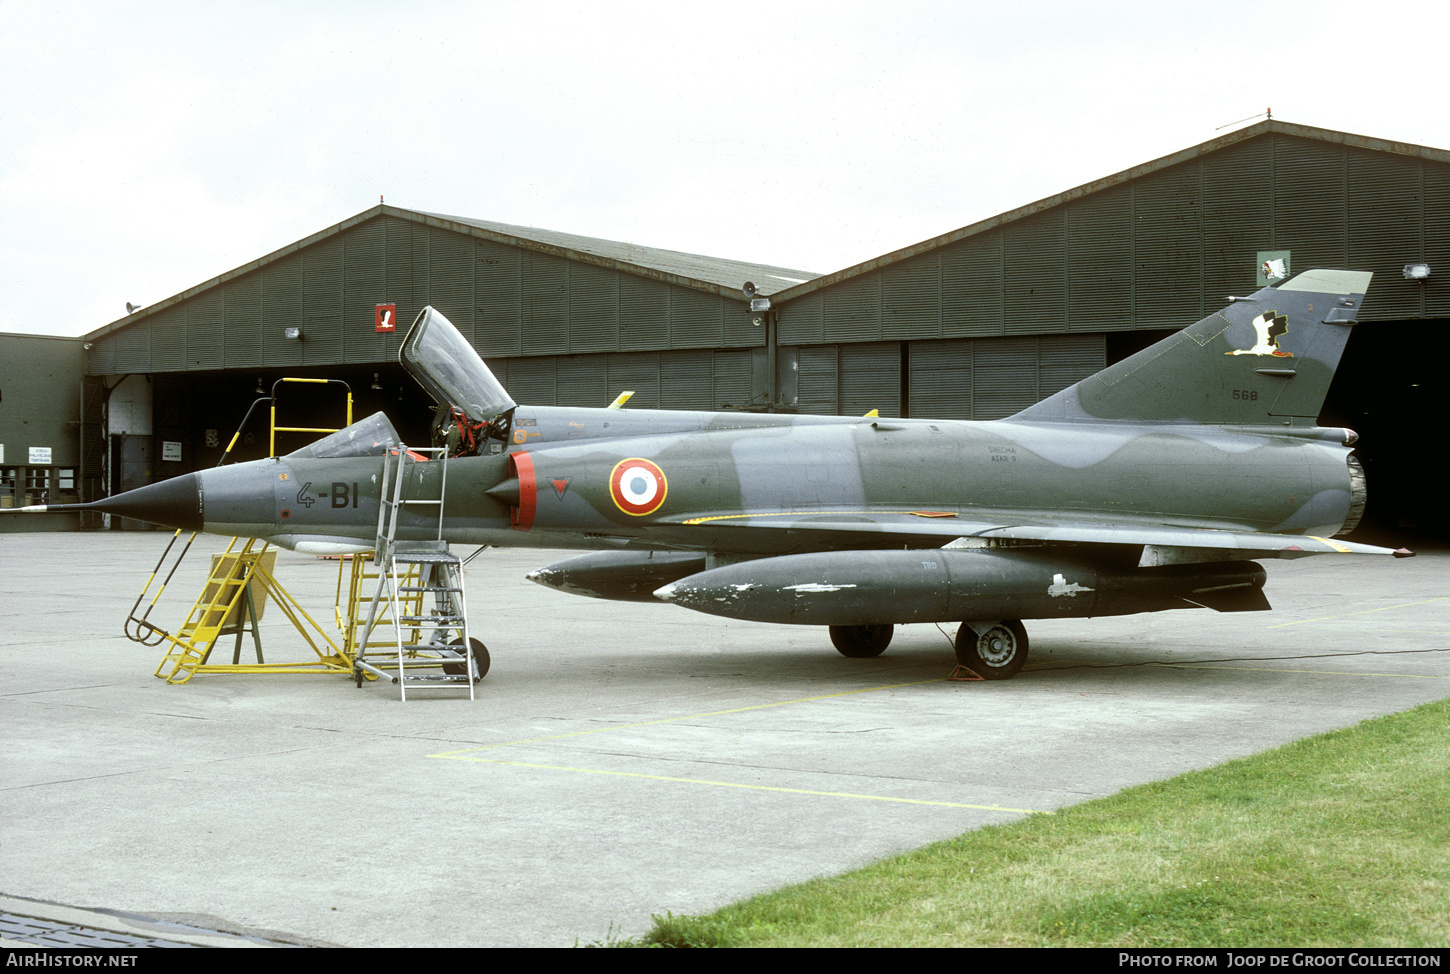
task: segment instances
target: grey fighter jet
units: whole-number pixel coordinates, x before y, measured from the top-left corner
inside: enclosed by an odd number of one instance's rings
[[[204,470],[84,506],[170,526],[261,538],[305,553],[374,550],[386,464],[401,474],[409,497],[443,499],[443,536],[452,543],[595,549],[531,573],[532,581],[598,598],[668,603],[735,619],[827,626],[836,649],[848,657],[876,657],[887,647],[896,623],[957,622],[957,659],[986,679],[1008,679],[1023,666],[1029,646],[1022,619],[1098,616],[1197,607],[1226,611],[1268,610],[1261,559],[1327,554],[1410,554],[1341,540],[1363,512],[1365,489],[1350,430],[1318,427],[1316,418],[1372,275],[1345,270],[1313,270],[1230,302],[1225,309],[1013,416],[990,422],[517,406],[457,330],[433,308],[420,313],[401,348],[400,360],[441,405],[450,457],[446,461],[413,459],[381,413],[287,456]],[[437,508],[400,514],[397,539],[434,537]]]

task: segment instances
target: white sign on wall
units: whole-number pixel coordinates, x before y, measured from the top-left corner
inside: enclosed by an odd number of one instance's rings
[[[162,458],[163,461],[180,461],[182,458],[182,443],[179,441],[163,441]]]
[[[32,465],[48,465],[52,463],[52,448],[48,447],[37,447],[33,446],[29,448],[29,456],[28,463]]]

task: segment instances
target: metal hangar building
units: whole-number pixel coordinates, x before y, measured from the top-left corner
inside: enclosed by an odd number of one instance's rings
[[[1416,438],[1426,417],[1447,414],[1450,385],[1439,378],[1450,342],[1450,152],[1270,120],[845,269],[824,275],[381,205],[86,335],[75,495],[51,492],[52,501],[86,499],[214,464],[250,403],[281,376],[342,378],[352,389],[359,417],[383,408],[411,441],[425,440],[430,403],[396,365],[397,346],[414,314],[432,304],[457,324],[520,403],[599,406],[632,389],[631,407],[765,410],[977,419],[1008,416],[1263,285],[1265,270],[1290,274],[1317,266],[1370,270],[1376,275],[1321,421],[1356,428],[1370,480],[1370,521],[1385,527],[1444,532],[1447,514],[1422,486],[1426,460]],[[341,398],[325,388],[294,386],[279,394],[278,412],[320,427],[342,425]],[[250,460],[267,453],[265,420],[236,457]],[[395,308],[396,331],[382,330],[380,306]],[[13,504],[26,476],[12,465]]]

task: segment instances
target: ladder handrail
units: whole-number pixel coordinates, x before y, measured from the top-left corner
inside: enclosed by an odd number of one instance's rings
[[[346,391],[346,420],[344,427],[352,425],[353,401],[350,385],[343,380],[323,378],[281,377],[273,383],[271,397],[269,455],[276,457],[276,435],[277,431],[288,432],[307,432],[332,433],[339,430],[332,428],[290,427],[280,427],[276,425],[278,387],[283,383],[340,384]]]
[[[422,652],[435,654],[430,665],[454,666],[463,663],[462,681],[468,684],[470,700],[474,698],[475,675],[483,672],[474,657],[472,641],[468,631],[461,559],[450,553],[444,535],[447,490],[448,456],[447,447],[409,448],[401,444],[384,455],[374,559],[380,574],[361,637],[356,641],[355,672],[360,683],[362,673],[383,676],[378,667],[364,660],[374,630],[390,612],[397,651],[396,668],[401,700],[405,701],[408,687],[455,685],[457,670],[428,684],[407,678],[407,658]],[[437,505],[437,527],[431,551],[398,550],[399,515],[406,504]],[[438,464],[438,497],[408,497],[407,482],[425,454],[433,454]],[[417,565],[417,607],[412,615],[404,615],[399,563]],[[444,643],[451,631],[460,634],[459,640]],[[427,593],[432,595],[433,605],[426,605]],[[405,642],[404,628],[413,633]],[[388,612],[380,611],[386,598]]]

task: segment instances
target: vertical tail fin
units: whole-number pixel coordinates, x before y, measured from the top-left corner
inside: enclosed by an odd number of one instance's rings
[[[1266,287],[1187,328],[1015,415],[1012,419],[1062,422],[1125,421],[1223,425],[1284,425],[1316,420],[1371,278],[1371,273],[1341,270],[1309,270],[1275,287]]]

